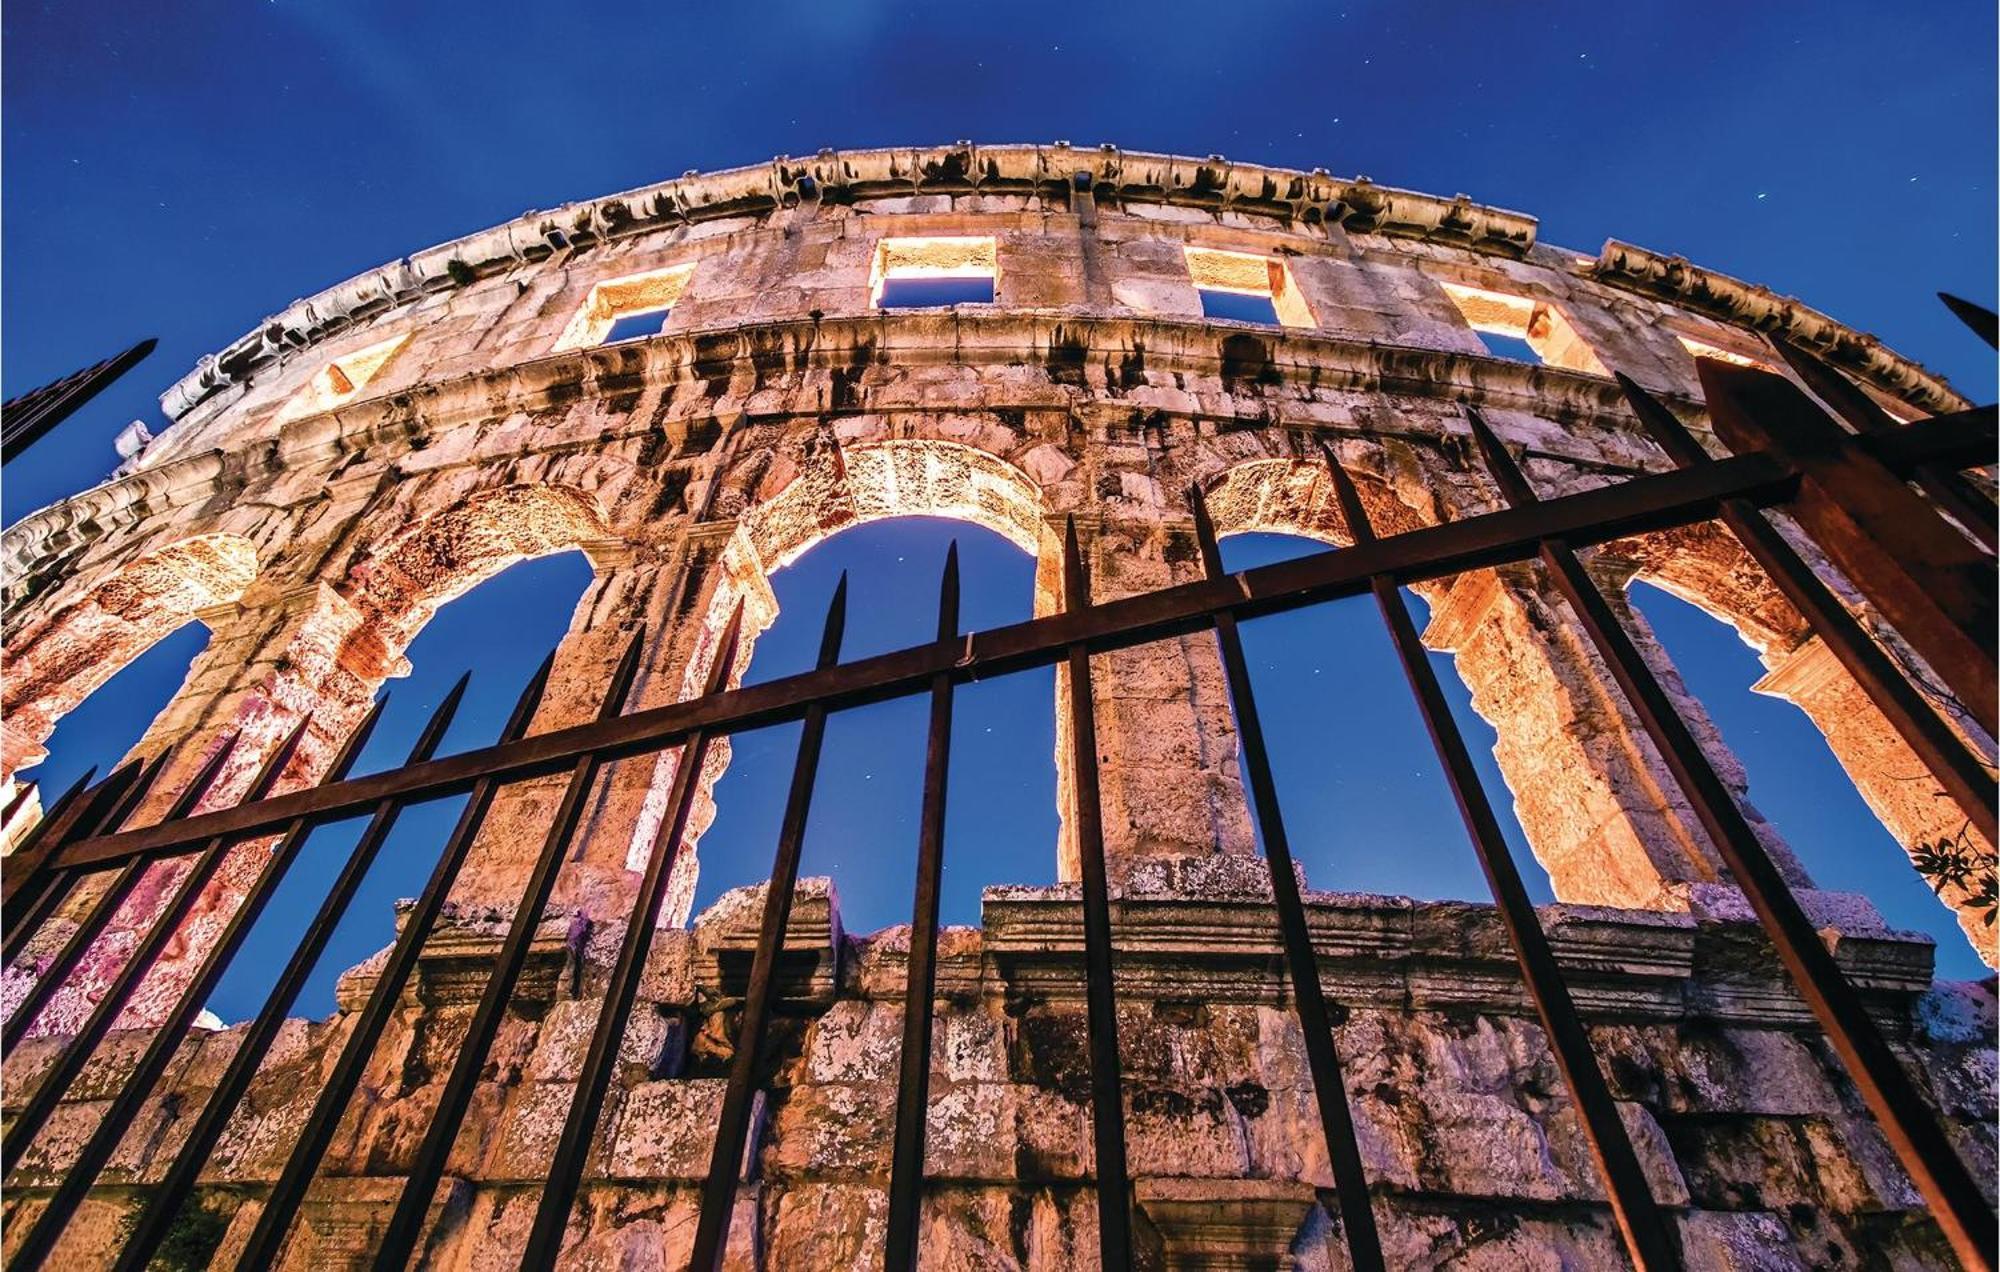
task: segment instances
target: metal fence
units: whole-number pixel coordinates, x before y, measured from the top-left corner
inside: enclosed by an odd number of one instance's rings
[[[551,664],[543,663],[493,746],[440,759],[435,754],[465,682],[446,699],[401,768],[353,779],[348,772],[380,710],[369,716],[318,786],[269,794],[304,725],[266,763],[242,804],[189,815],[217,773],[227,748],[211,759],[157,824],[125,827],[164,765],[132,763],[94,787],[81,782],[54,805],[5,870],[6,958],[11,962],[88,876],[110,881],[4,1028],[10,1053],[151,864],[178,856],[193,863],[142,941],[7,1129],[0,1150],[10,1173],[31,1145],[233,845],[277,834],[276,848],[15,1254],[15,1268],[43,1265],[314,827],[367,812],[371,818],[162,1179],[150,1189],[116,1267],[143,1268],[189,1200],[200,1172],[401,811],[414,802],[463,793],[468,799],[415,906],[359,1012],[238,1263],[266,1267],[278,1259],[338,1123],[430,935],[472,843],[502,786],[530,777],[568,773],[566,785],[375,1259],[378,1269],[403,1269],[529,954],[594,780],[607,764],[678,748],[668,809],[639,885],[522,1262],[536,1269],[555,1264],[698,784],[704,754],[714,738],[793,719],[804,722],[700,1213],[692,1266],[719,1266],[733,1207],[800,852],[828,714],[893,697],[927,694],[931,702],[890,1186],[886,1263],[901,1271],[917,1264],[953,693],[960,683],[1056,663],[1067,667],[1098,1209],[1103,1264],[1131,1264],[1131,1200],[1125,1160],[1113,965],[1113,920],[1100,821],[1090,655],[1174,636],[1213,630],[1239,728],[1243,764],[1268,864],[1292,1001],[1300,1016],[1343,1232],[1358,1268],[1384,1263],[1329,1016],[1237,628],[1242,620],[1363,593],[1374,595],[1509,935],[1531,1000],[1579,1114],[1627,1250],[1639,1268],[1679,1267],[1678,1241],[1651,1190],[1399,588],[1454,573],[1536,559],[1602,658],[1745,894],[1784,966],[1960,1258],[1968,1267],[1992,1268],[1995,1217],[1967,1168],[1577,554],[1622,536],[1717,519],[1732,531],[1963,810],[1991,841],[1995,826],[1995,783],[1985,763],[1765,515],[1780,508],[1994,734],[1994,504],[1962,474],[1996,456],[1994,407],[1899,425],[1839,374],[1797,348],[1781,352],[1845,428],[1787,379],[1721,362],[1700,365],[1715,435],[1734,453],[1714,459],[1662,403],[1620,378],[1640,421],[1674,469],[1555,499],[1540,499],[1504,444],[1469,405],[1470,457],[1484,465],[1504,505],[1499,511],[1390,537],[1376,537],[1351,480],[1328,449],[1325,461],[1353,546],[1225,575],[1201,491],[1190,491],[1205,580],[1094,604],[1072,524],[1065,538],[1062,613],[971,635],[960,634],[956,551],[947,559],[934,642],[849,663],[840,661],[846,583],[835,593],[815,670],[726,692],[741,612],[730,620],[701,697],[650,710],[624,711],[644,634],[631,638],[593,723],[527,737]]]

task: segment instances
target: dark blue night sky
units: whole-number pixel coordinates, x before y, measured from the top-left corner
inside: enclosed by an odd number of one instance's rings
[[[656,180],[835,146],[1064,139],[1315,168],[1513,207],[1540,217],[1543,241],[1588,251],[1615,236],[1772,286],[1884,339],[1983,401],[1994,397],[1993,360],[1931,297],[1938,288],[1994,300],[1995,13],[1990,2],[1902,6],[1271,4],[1185,6],[785,4],[556,9],[518,5],[18,3],[1,18],[4,393],[20,393],[152,334],[155,356],[5,472],[6,521],[105,477],[114,433],[134,417],[158,427],[157,393],[194,364],[288,302],[374,265],[521,213]],[[1476,898],[1483,889],[1373,610],[1361,599],[1246,628],[1299,854],[1319,886]],[[1746,692],[1761,668],[1726,627],[1643,588],[1640,604],[1751,773],[1754,797],[1827,887],[1867,890],[1893,923],[1934,933],[1945,974],[1978,975],[1981,966],[1793,707]],[[969,526],[911,520],[848,531],[774,578],[785,616],[759,647],[754,679],[803,666],[838,570],[854,573],[853,654],[924,639],[945,543],[962,542],[971,626],[1026,616],[1032,563],[1011,545]],[[1044,673],[976,687],[963,694],[955,738],[964,779],[953,786],[946,919],[972,920],[980,882],[1049,880],[1054,836],[1051,679]],[[450,746],[488,739],[525,676],[563,629],[588,570],[574,554],[519,566],[443,611],[419,641],[370,764],[393,764],[425,711],[468,664],[478,687]],[[817,802],[805,869],[836,875],[855,929],[906,921],[924,708],[901,702],[837,720],[830,734],[825,777],[879,796]],[[796,729],[742,737],[703,856],[702,900],[766,873]],[[160,644],[64,724],[44,780],[113,760],[171,694],[202,636],[198,627]],[[415,892],[452,809],[412,813],[328,964],[346,967],[387,940],[387,899]],[[262,927],[266,966],[342,849],[329,828]],[[1304,546],[1248,537],[1226,545],[1233,569]],[[215,1002],[230,1020],[254,1008],[254,978],[236,977]],[[303,1007],[327,1009],[330,974]]]

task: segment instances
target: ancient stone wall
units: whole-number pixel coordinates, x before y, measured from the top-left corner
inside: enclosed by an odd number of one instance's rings
[[[1317,457],[1325,441],[1356,476],[1377,532],[1392,533],[1489,511],[1498,501],[1470,452],[1460,402],[1475,402],[1550,495],[1666,467],[1625,409],[1611,370],[1653,389],[1705,438],[1691,349],[1769,361],[1768,330],[1817,348],[1904,418],[1965,404],[1947,385],[1863,335],[1769,292],[1614,241],[1596,258],[1537,243],[1531,217],[1313,174],[1055,146],[836,154],[666,184],[523,219],[407,259],[290,306],[168,391],[174,425],[109,482],[21,521],[0,542],[9,669],[0,766],[28,776],[55,721],[115,669],[190,616],[214,635],[138,752],[178,747],[156,799],[166,801],[228,731],[244,740],[211,802],[238,798],[256,765],[307,712],[313,724],[280,789],[315,779],[435,609],[518,559],[581,548],[595,574],[562,642],[536,732],[586,720],[631,633],[646,631],[634,706],[696,694],[728,612],[743,603],[749,648],[777,614],[768,574],[843,527],[897,514],[945,515],[995,530],[1038,558],[1038,610],[1055,609],[1058,528],[1076,518],[1101,599],[1197,575],[1186,489],[1205,488],[1221,533],[1269,529],[1349,541]],[[1743,905],[1686,801],[1548,583],[1526,565],[1425,584],[1431,647],[1448,651],[1498,737],[1497,756],[1535,855],[1563,903],[1626,908],[1633,932],[1735,930]],[[1107,844],[1115,879],[1128,887],[1255,855],[1214,642],[1190,636],[1094,660]],[[1908,846],[1962,830],[1924,770],[1725,531],[1700,527],[1607,545],[1589,563],[1607,582],[1654,581],[1735,626],[1771,670],[1762,685],[1810,714],[1885,825]],[[1481,997],[1514,995],[1512,968],[1497,965],[1442,1016],[1401,990],[1355,1018],[1385,1036],[1385,1100],[1427,1101],[1438,1070],[1464,1069],[1480,1094],[1519,1105],[1536,1054],[1531,1027]],[[608,932],[622,923],[672,775],[672,755],[611,766],[557,889],[550,924]],[[1087,1222],[1069,1110],[1013,1162],[964,1168],[966,1231],[1059,1265]],[[511,910],[555,797],[544,778],[505,791],[452,897],[461,916]],[[822,1191],[772,1192],[768,1240],[860,1206],[873,1165],[817,1160],[800,1125],[784,1167]],[[1927,946],[1886,932],[1863,898],[1821,893],[1752,809],[1757,830],[1840,940],[1898,951],[1900,1014],[1927,981]],[[1409,1162],[1378,1145],[1383,1180],[1432,1198],[1436,1235],[1486,1222],[1444,1198],[1498,1195],[1436,1173],[1459,1168],[1434,1119],[1405,1124]],[[156,1020],[268,849],[238,848],[124,1023]],[[40,1033],[74,1028],[179,873],[162,863],[43,1019]],[[672,1228],[671,1183],[706,1154],[682,1145],[589,1204],[621,1224]],[[882,308],[895,280],[990,267],[992,304]],[[1474,975],[1428,916],[1474,913],[1388,902],[1397,953]],[[825,1015],[794,1039],[807,1065],[820,1030],[876,1030],[880,994],[829,972]],[[1024,1048],[1006,966],[980,972],[989,1004],[961,1027],[1007,1035],[991,1064]],[[1728,1031],[1699,958],[1681,970],[1671,1029]],[[1297,1089],[1297,1058],[1269,1039],[1231,1061],[1230,1080]],[[1205,319],[1199,285],[1268,295],[1273,325]],[[671,927],[687,923],[709,805],[696,811],[666,911]],[[1161,1126],[1241,1119],[1162,1075]],[[10,1008],[80,912],[75,905],[5,977]],[[786,1079],[859,1113],[868,1079],[812,1072]],[[425,998],[405,1045],[447,1046],[453,1008]],[[695,1099],[702,1068],[653,1059],[662,1104]],[[1269,1005],[1201,1020],[1221,1036],[1286,1028]],[[1565,1183],[1520,1183],[1536,1206],[1580,1200],[1595,1184],[1580,1166]],[[1745,780],[1696,703],[1680,694],[1699,737],[1740,792]],[[507,1062],[471,1137],[492,1138],[519,1075]],[[1473,325],[1523,336],[1541,364],[1490,355]],[[1783,1154],[1752,1119],[1734,1151],[1761,1170]],[[991,962],[1010,910],[992,901],[969,958]],[[661,334],[609,345],[590,342],[665,305]],[[1308,1180],[1263,1158],[1210,1176]],[[1760,1116],[1762,1096],[1734,1092],[1702,1114]],[[409,1131],[372,1157],[355,1176],[391,1176]],[[1970,934],[1993,957],[1974,897],[1950,893]],[[1768,1215],[1793,1203],[1720,1204],[1713,1189],[1692,1207]],[[1794,1115],[1856,1122],[1845,1093]],[[1909,1202],[1824,1202],[1838,1213],[1907,1213]],[[1668,659],[1629,611],[1640,646],[1679,693]],[[1463,1029],[1506,1062],[1455,1058]],[[1006,1080],[1061,1085],[1034,1059]],[[423,1107],[396,1094],[380,1116],[408,1121]],[[1633,1049],[1670,1056],[1658,1021]],[[302,1057],[336,1024],[298,1026]],[[695,1043],[718,1029],[676,1004]],[[1074,878],[1066,835],[1045,850]],[[854,945],[858,969],[895,937]],[[559,1010],[519,1039],[525,1058]],[[712,748],[703,790],[728,762]]]

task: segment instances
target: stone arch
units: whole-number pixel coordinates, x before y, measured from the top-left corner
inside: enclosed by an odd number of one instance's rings
[[[577,487],[549,484],[514,484],[479,491],[394,535],[352,566],[340,588],[390,649],[405,647],[437,609],[514,563],[602,541],[612,536],[604,512],[593,495]]]
[[[700,695],[724,628],[739,602],[744,606],[742,636],[730,677],[733,684],[749,665],[757,636],[775,622],[778,610],[768,577],[835,534],[858,525],[901,516],[932,516],[970,522],[1000,534],[1037,559],[1037,609],[1047,608],[1060,562],[1060,543],[1048,523],[1042,487],[1021,468],[985,449],[955,441],[903,438],[874,439],[843,444],[822,435],[796,464],[759,482],[766,494],[745,506],[717,554],[715,575],[684,661],[678,693],[682,699]],[[730,761],[727,738],[711,743],[660,922],[677,927],[688,919],[699,870],[696,847],[715,816],[713,789]],[[657,756],[644,806],[625,845],[623,870],[641,871],[657,836],[679,755],[671,747]]]
[[[205,610],[238,600],[259,574],[256,548],[242,536],[218,533],[184,539],[138,557],[21,637],[10,652],[4,686],[0,692],[0,776],[7,778],[45,758],[44,744],[60,719],[146,649]]]
[[[1204,498],[1219,538],[1242,533],[1275,533],[1295,535],[1342,547],[1354,543],[1324,464],[1317,459],[1275,458],[1240,461],[1209,477],[1203,485]],[[1427,523],[1383,481],[1349,459],[1342,459],[1356,487],[1374,534],[1383,535],[1402,533]]]

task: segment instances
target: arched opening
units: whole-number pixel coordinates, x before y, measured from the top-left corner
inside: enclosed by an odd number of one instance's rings
[[[173,642],[138,675],[145,689],[110,714],[120,721],[112,731],[134,742],[165,701],[151,692],[177,662],[183,674],[207,638],[179,634],[201,611],[238,600],[257,575],[257,557],[250,542],[236,535],[216,534],[188,539],[141,556],[38,625],[10,636],[8,672],[0,689],[0,775],[11,780],[15,774],[41,766],[56,724],[142,655],[173,636]],[[69,771],[73,775],[92,762],[102,767],[123,755],[110,752],[107,745],[81,748]],[[44,786],[62,777],[43,768],[34,775]],[[150,704],[151,709],[135,733],[125,726]],[[121,687],[121,698],[136,686],[129,679]]]
[[[1751,642],[1754,633],[1716,617],[1676,592],[1644,578],[1629,588],[1630,601],[1652,629],[1691,694],[1699,700],[1750,778],[1750,793],[1757,807],[1782,833],[1819,888],[1866,895],[1891,928],[1924,932],[1937,942],[1936,971],[1943,978],[1972,978],[1991,974],[1951,912],[1913,871],[1905,851],[1865,802],[1813,720],[1787,702],[1754,689],[1767,673]]]
[[[734,674],[741,676],[754,658],[760,635],[777,621],[782,607],[771,578],[823,541],[845,529],[894,518],[939,518],[988,530],[1038,562],[1049,561],[1057,548],[1041,512],[1040,488],[1019,469],[989,453],[957,442],[900,439],[842,446],[828,438],[783,472],[765,472],[758,485],[775,492],[747,507],[716,554],[700,627],[691,641],[679,694],[684,698],[698,696],[730,615],[741,605],[745,621]],[[719,740],[710,748],[660,922],[677,926],[693,916],[700,869],[697,848],[716,816],[715,786],[728,769],[735,744],[766,745],[757,734]],[[660,753],[647,787],[652,795],[634,827],[625,862],[628,871],[641,871],[656,838],[678,758],[677,748]],[[806,601],[801,638],[815,648],[831,585]],[[933,638],[935,622],[935,594],[920,619],[898,646]],[[747,874],[761,880],[768,872],[776,824],[754,856],[763,864]],[[1034,603],[1038,612],[1050,604],[1050,579],[1038,568]],[[941,569],[947,535],[936,545],[934,564]],[[978,621],[968,609],[961,625],[969,631]],[[859,647],[850,638],[847,659]]]
[[[526,682],[550,649],[561,640],[593,579],[592,567],[581,551],[572,549],[509,564],[438,607],[405,651],[408,673],[389,686],[390,702],[354,769],[357,776],[401,765],[437,706],[463,672],[472,672],[467,690],[438,755],[489,745],[497,737]],[[333,1013],[338,980],[394,940],[397,901],[420,895],[465,800],[461,795],[405,808],[290,1014],[319,1020]],[[208,1002],[209,1013],[231,1025],[255,1014],[322,899],[328,894],[366,824],[365,816],[324,826],[314,833]]]
[[[1240,628],[1293,855],[1313,889],[1413,897],[1420,900],[1490,901],[1490,892],[1374,598],[1359,596],[1253,620]],[[1538,904],[1554,900],[1546,875],[1534,868],[1493,753],[1495,730],[1476,713],[1448,653],[1428,653],[1530,891]],[[1331,537],[1249,531],[1230,535],[1220,542],[1225,568],[1234,572],[1326,550]],[[1428,619],[1429,606],[1406,588],[1402,595],[1420,632]]]
[[[1036,562],[1016,544],[985,528],[944,518],[903,516],[842,529],[795,557],[769,579],[781,616],[760,637],[743,682],[755,683],[811,669],[827,605],[843,570],[850,578],[844,661],[927,642],[934,637],[939,578],[949,544],[959,545],[962,586],[961,627],[968,632],[1024,620],[1033,614]],[[1042,884],[1054,882],[1057,818],[1052,667],[960,687],[956,693],[945,836],[942,922],[978,924],[981,887],[989,883]],[[802,856],[801,877],[831,876],[848,930],[865,932],[910,922],[929,699],[920,695],[835,714],[830,721]],[[800,728],[796,723],[736,736],[730,766],[715,787],[716,819],[702,839],[702,867],[692,909],[698,915],[731,889],[758,884],[769,878]]]

